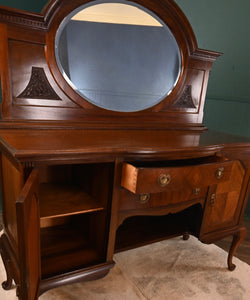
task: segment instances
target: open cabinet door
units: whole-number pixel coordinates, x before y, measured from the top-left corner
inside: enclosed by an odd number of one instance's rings
[[[21,278],[20,286],[17,289],[18,299],[33,300],[38,298],[39,290],[39,285],[41,276],[40,265],[40,226],[39,203],[38,197],[39,185],[39,170],[33,169],[25,184],[16,203],[18,234],[19,259]]]

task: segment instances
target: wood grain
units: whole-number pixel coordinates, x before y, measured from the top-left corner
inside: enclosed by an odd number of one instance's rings
[[[83,191],[81,187],[69,185],[55,184],[41,184],[40,187],[39,197],[40,201],[40,215],[41,219],[62,217],[77,214],[94,212],[103,210],[104,208],[98,201]]]
[[[88,240],[78,230],[66,225],[61,226],[46,228],[42,229],[41,234],[41,253],[42,265],[42,278],[46,278],[60,274],[63,272],[69,272],[78,269],[85,268],[92,265],[100,262],[101,260],[100,256],[97,250],[94,246],[90,244]]]

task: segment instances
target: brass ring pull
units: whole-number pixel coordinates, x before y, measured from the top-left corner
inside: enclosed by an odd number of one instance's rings
[[[216,174],[216,178],[218,179],[222,178],[222,177],[224,174],[224,167],[221,167],[217,169]]]
[[[169,174],[160,174],[158,178],[158,182],[161,187],[164,187],[170,183],[171,177]]]
[[[146,194],[140,194],[139,197],[139,202],[142,204],[144,204],[148,202],[150,198],[150,194],[144,193]]]

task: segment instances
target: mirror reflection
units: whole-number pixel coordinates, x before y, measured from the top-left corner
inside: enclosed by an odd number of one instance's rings
[[[99,1],[80,7],[74,11],[62,22],[57,33],[55,46],[57,63],[64,77],[76,92],[95,105],[112,111],[131,112],[142,110],[153,106],[165,98],[172,90],[176,84],[179,77],[181,66],[181,58],[178,45],[173,35],[167,26],[156,16],[144,8],[135,4],[131,5],[126,2],[108,2]]]

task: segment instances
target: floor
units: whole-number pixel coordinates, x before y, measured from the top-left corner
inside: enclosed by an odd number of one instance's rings
[[[247,230],[247,234],[244,240],[236,252],[235,256],[241,260],[249,264],[250,266],[250,220],[244,220],[244,222],[243,222]],[[216,243],[216,245],[228,252],[229,249],[231,244],[232,238],[233,237],[228,237]],[[2,228],[2,214],[0,214],[0,231]]]

